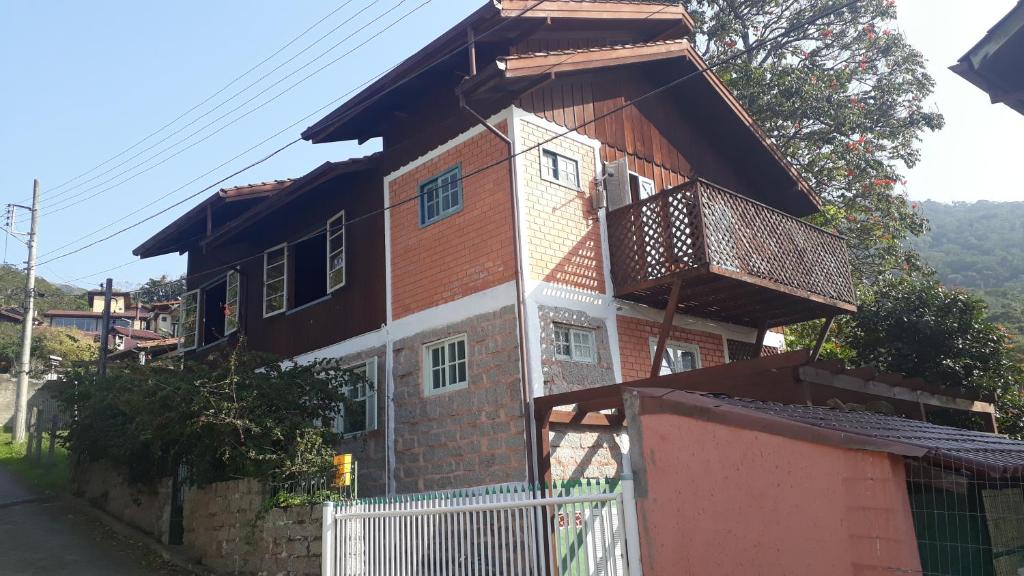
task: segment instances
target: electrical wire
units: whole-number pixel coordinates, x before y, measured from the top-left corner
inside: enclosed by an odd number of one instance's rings
[[[618,112],[691,79],[742,57],[801,28],[809,26],[823,19],[857,4],[864,0],[848,0],[848,1],[810,17],[785,29],[776,35],[754,43],[748,47],[722,59],[712,64],[707,64],[692,72],[684,75],[618,106],[589,120],[580,123],[545,140],[456,178],[453,183],[459,182],[510,161],[519,156],[537,149],[584,127]],[[419,199],[423,194],[422,191],[410,197],[346,221],[345,226],[382,214],[387,211]],[[259,253],[185,277],[188,280],[230,269],[250,260],[263,257],[264,253]],[[287,242],[286,246],[293,245],[326,232],[326,225],[295,241]]]
[[[347,0],[340,5],[308,27],[298,35],[293,38],[270,55],[237,76],[211,95],[162,126],[128,147],[86,171],[50,189],[50,193],[54,192],[118,158],[169,127],[212,100],[240,80],[277,56],[322,23],[350,4],[353,0]],[[338,29],[339,25],[316,41],[299,52],[296,56],[304,52]],[[293,61],[294,56],[283,64]],[[22,202],[31,201],[30,197]],[[276,71],[280,66],[271,71]],[[266,77],[265,74],[260,80]]]
[[[41,255],[46,256],[62,250],[108,229],[110,225],[123,221],[188,186],[283,133],[338,102],[394,70],[400,63],[388,68],[295,122],[222,164],[174,190],[105,226],[47,252]],[[413,77],[445,61],[467,47],[471,43],[467,42],[421,68],[414,74],[389,87],[382,95],[386,94],[402,85]],[[494,27],[477,36],[477,41],[498,30],[516,19],[525,15],[547,0],[538,0],[537,2]]]
[[[161,165],[219,133],[276,100],[316,75],[378,38],[382,34],[434,0],[424,0],[418,6],[345,53],[303,77],[280,92],[193,143],[122,181],[80,199],[82,194],[104,185],[158,157],[185,142],[239,110],[282,82],[315,62],[346,40],[341,41],[311,61],[271,84],[242,103],[196,130],[184,138],[162,149],[137,165],[125,170],[105,181],[58,202],[63,204],[44,211],[42,215],[53,214],[79,204],[120,186],[129,181]],[[396,5],[376,17],[371,23],[376,22],[410,0],[400,0]]]

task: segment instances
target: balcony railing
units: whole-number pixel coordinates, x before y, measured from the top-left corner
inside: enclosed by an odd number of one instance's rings
[[[843,238],[750,199],[701,180],[695,180],[608,213],[608,223],[612,276],[617,296],[654,305],[668,292],[663,288],[679,275],[684,274],[682,310],[689,313],[713,312],[708,316],[743,322],[789,322],[856,310],[855,295],[850,275],[847,250]]]

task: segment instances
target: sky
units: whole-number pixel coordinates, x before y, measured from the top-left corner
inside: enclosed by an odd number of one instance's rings
[[[483,0],[243,0],[155,2],[108,0],[99,2],[0,0],[0,111],[0,204],[30,202],[33,178],[41,181],[42,203],[39,242],[40,276],[91,288],[110,275],[119,287],[132,287],[153,276],[182,274],[186,266],[184,257],[173,255],[138,261],[130,250],[219,188],[301,175],[324,162],[374,152],[376,144],[298,144],[236,177],[213,184],[297,138],[300,132],[341,102],[347,94],[412,53],[483,4]],[[938,87],[931,103],[946,115],[947,126],[941,133],[925,135],[922,145],[923,161],[908,173],[908,193],[913,199],[960,200],[1024,200],[1024,187],[1010,169],[1020,157],[1016,143],[1024,132],[1024,117],[989,103],[986,95],[946,69],[1013,5],[1014,0],[978,0],[966,10],[952,0],[899,0],[900,27],[927,57]],[[26,248],[8,237],[4,261],[24,265]],[[129,226],[134,227],[109,240],[62,258],[55,258]],[[293,40],[292,44],[251,73],[231,82]],[[177,119],[171,127],[137,143]],[[24,216],[16,229],[28,230]]]

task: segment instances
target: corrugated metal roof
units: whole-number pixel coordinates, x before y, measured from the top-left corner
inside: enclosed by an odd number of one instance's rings
[[[716,395],[701,394],[706,398],[728,405],[824,429],[911,445],[926,449],[930,460],[959,465],[972,470],[1003,476],[1024,476],[1024,441],[1010,439],[1003,436],[950,427],[871,412],[802,405],[788,405]]]

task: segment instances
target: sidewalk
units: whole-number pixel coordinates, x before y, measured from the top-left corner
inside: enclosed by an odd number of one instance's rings
[[[119,575],[131,576],[158,575],[184,575],[188,573],[167,565],[145,546],[122,538],[91,516],[65,504],[59,499],[40,499],[23,486],[5,469],[0,468],[0,573],[5,576],[66,575],[96,576]]]

